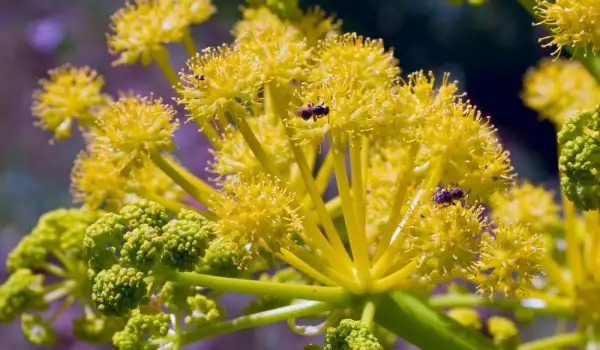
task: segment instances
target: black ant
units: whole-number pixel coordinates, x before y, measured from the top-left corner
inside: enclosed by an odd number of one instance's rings
[[[296,115],[302,117],[305,121],[311,118],[316,122],[317,118],[321,118],[329,114],[329,107],[324,105],[324,103],[319,103],[321,104],[316,105],[309,103],[307,107],[302,107],[296,110]]]
[[[205,75],[201,74],[198,74],[194,76],[195,78],[196,79],[200,81],[204,81],[205,79]]]
[[[458,187],[450,189],[440,189],[434,194],[433,199],[436,203],[446,207],[450,205],[455,205],[455,201],[461,200],[466,196],[465,191]]]

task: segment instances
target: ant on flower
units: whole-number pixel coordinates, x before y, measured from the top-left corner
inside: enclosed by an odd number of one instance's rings
[[[322,101],[321,103],[316,105],[309,103],[307,107],[301,107],[296,111],[296,115],[302,117],[306,121],[312,117],[315,122],[317,121],[317,118],[321,118],[329,114],[329,107],[325,105]]]
[[[455,201],[462,200],[466,195],[465,191],[458,187],[453,188],[449,189],[444,188],[439,190],[434,194],[433,199],[437,204],[442,205],[442,207],[446,207],[450,205],[455,205]]]

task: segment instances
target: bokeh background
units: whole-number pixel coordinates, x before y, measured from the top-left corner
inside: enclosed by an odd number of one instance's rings
[[[107,53],[105,36],[111,15],[125,0],[0,0],[0,261],[33,226],[41,213],[57,207],[70,205],[69,175],[73,159],[82,146],[82,141],[76,138],[50,145],[50,135],[34,127],[30,111],[31,94],[48,69],[67,62],[77,65],[88,65],[98,70],[107,80],[107,90],[112,93],[131,90],[144,94],[151,92],[166,98],[172,97],[173,92],[156,67],[111,67],[112,57]],[[356,31],[366,36],[383,38],[387,47],[393,47],[405,73],[420,69],[451,73],[451,77],[460,81],[460,87],[485,114],[491,116],[520,176],[550,188],[557,188],[555,139],[553,127],[547,122],[540,122],[535,114],[524,107],[519,97],[524,71],[550,52],[541,48],[537,42],[541,28],[531,26],[532,20],[515,1],[491,0],[481,7],[451,6],[443,0],[326,0],[316,1],[300,0],[303,8],[316,4],[343,19],[343,31]],[[270,327],[219,338],[193,348],[214,349],[275,349],[285,343],[288,350],[301,349],[306,340],[292,335],[285,327]],[[207,24],[193,28],[193,35],[199,48],[229,42],[231,25],[241,17],[238,8],[244,0],[213,0],[219,11]],[[197,173],[204,175],[204,167],[208,157],[205,141],[193,126],[187,125],[176,135],[182,161]],[[0,349],[30,349],[16,326],[0,326]],[[70,337],[70,323],[66,319],[60,325],[61,343],[55,349],[91,349]],[[182,47],[173,46],[172,62],[178,69],[183,67],[186,56]],[[233,309],[239,309],[245,300],[230,298]],[[6,278],[5,266],[0,266],[0,282]],[[526,328],[525,333],[544,331]]]

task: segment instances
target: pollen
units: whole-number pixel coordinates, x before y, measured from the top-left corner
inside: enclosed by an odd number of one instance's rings
[[[580,112],[594,109],[600,102],[600,88],[594,79],[580,62],[563,59],[553,60],[543,59],[537,67],[529,69],[524,78],[524,86],[521,96],[526,105],[530,108],[538,112],[541,118],[550,120],[557,128],[561,127],[565,119]]]
[[[153,52],[162,49],[162,45],[181,41],[186,28],[189,23],[187,18],[181,14],[174,1],[135,0],[131,3],[127,3],[125,8],[120,9],[112,16],[111,32],[108,36],[108,47],[111,54],[119,55],[118,59],[113,62],[114,65],[133,64],[140,58],[143,65],[148,65],[151,61]]]
[[[40,120],[35,124],[42,128],[53,132],[56,139],[64,139],[70,137],[73,121],[77,120],[80,126],[89,127],[93,125],[101,108],[110,102],[110,97],[101,92],[105,80],[89,67],[78,68],[67,65],[49,71],[49,79],[40,80],[41,89],[35,91],[33,97],[32,113]]]

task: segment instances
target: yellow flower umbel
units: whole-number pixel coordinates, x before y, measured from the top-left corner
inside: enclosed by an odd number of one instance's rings
[[[549,233],[561,227],[559,215],[560,207],[554,202],[554,192],[545,190],[544,188],[535,186],[528,182],[524,182],[512,188],[505,194],[498,193],[493,195],[490,201],[491,202],[492,218],[497,222],[505,222],[514,221],[530,225],[531,232],[538,233]]]
[[[213,204],[215,214],[220,218],[217,222],[217,232],[231,241],[239,245],[244,245],[250,243],[254,245],[252,251],[256,251],[260,244],[266,244],[272,252],[278,253],[281,247],[288,248],[295,243],[293,235],[302,231],[302,218],[298,212],[298,208],[294,206],[294,194],[287,189],[283,182],[263,174],[250,176],[231,176],[222,182],[224,196],[222,200]]]
[[[180,42],[183,38],[185,28],[189,24],[188,20],[176,6],[175,1],[148,0],[134,0],[134,3],[127,3],[126,7],[115,13],[112,18],[111,33],[108,37],[108,43],[109,51],[113,54],[118,54],[119,58],[114,63],[115,65],[126,64],[133,64],[140,58],[143,65],[148,65],[157,55],[164,56],[166,52],[162,45],[168,43]]]
[[[46,130],[52,131],[55,138],[60,139],[68,138],[71,134],[71,128],[74,120],[77,120],[80,126],[88,128],[93,126],[97,117],[98,110],[110,102],[110,97],[101,92],[104,82],[103,78],[94,70],[87,67],[79,68],[66,65],[49,71],[49,79],[40,80],[42,88],[35,91],[33,97],[32,114],[40,119],[37,124]]]
[[[211,0],[165,0],[168,1],[174,2],[182,7],[182,15],[187,17],[190,24],[200,24],[204,22],[212,16],[217,11],[215,6],[212,4]]]
[[[534,9],[537,16],[541,18],[540,24],[549,24],[552,35],[541,39],[546,42],[546,46],[556,46],[557,48],[554,54],[558,54],[562,51],[563,47],[571,47],[577,49],[582,49],[587,52],[588,46],[592,51],[594,55],[600,47],[600,3],[596,0],[558,0],[554,1],[542,0],[536,0],[537,5]]]
[[[97,146],[110,151],[122,170],[128,168],[132,165],[141,165],[145,159],[164,150],[170,150],[174,149],[173,135],[178,126],[177,122],[174,118],[175,112],[172,106],[164,104],[160,98],[135,96],[123,96],[106,110],[102,119],[98,121],[98,127],[101,131],[94,141]]]
[[[593,77],[580,62],[563,59],[553,60],[546,59],[541,61],[537,67],[529,69],[524,79],[524,86],[521,96],[527,106],[539,113],[541,118],[548,119],[559,129],[565,119],[579,112],[594,109],[600,102],[600,87]]]

